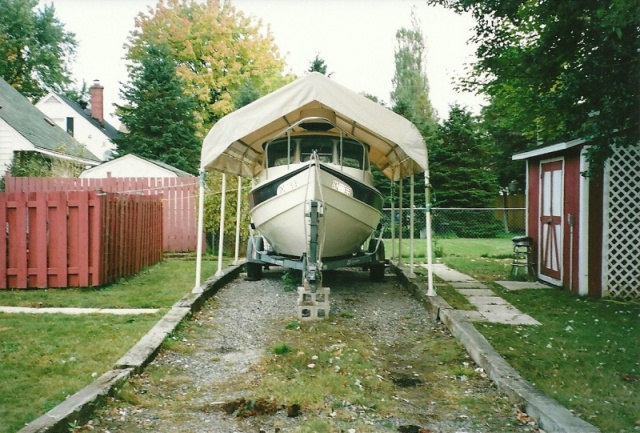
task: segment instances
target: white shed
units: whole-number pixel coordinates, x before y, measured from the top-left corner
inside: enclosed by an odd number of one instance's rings
[[[80,174],[79,178],[105,178],[109,176],[114,177],[135,177],[139,178],[144,177],[154,178],[163,177],[194,177],[192,175],[165,163],[141,157],[134,154],[128,154],[123,156],[101,164],[95,167],[85,170]]]

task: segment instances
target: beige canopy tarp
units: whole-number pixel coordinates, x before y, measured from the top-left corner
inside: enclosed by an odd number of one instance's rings
[[[216,170],[233,175],[252,177],[260,171],[264,143],[301,119],[303,112],[319,108],[328,109],[336,113],[336,125],[370,146],[370,161],[390,179],[395,180],[428,170],[427,147],[419,131],[412,123],[388,109],[350,90],[317,72],[312,72],[230,114],[216,123],[204,140],[201,155],[201,168],[205,170]]]

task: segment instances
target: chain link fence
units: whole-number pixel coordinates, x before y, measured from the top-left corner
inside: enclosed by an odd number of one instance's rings
[[[431,208],[431,218],[432,236],[442,238],[490,238],[503,237],[507,235],[515,236],[524,234],[526,225],[526,208]],[[410,208],[396,209],[384,208],[381,220],[383,227],[383,239],[399,238],[402,229],[402,239],[409,239],[411,235],[411,227]],[[426,238],[426,208],[413,208],[414,215],[413,234],[414,238]]]

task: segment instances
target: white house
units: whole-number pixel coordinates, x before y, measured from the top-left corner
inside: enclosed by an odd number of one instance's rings
[[[3,177],[18,152],[37,152],[50,159],[69,161],[82,166],[94,166],[99,164],[100,160],[33,105],[6,81],[0,78],[0,177]]]
[[[104,87],[96,80],[90,89],[90,103],[89,108],[84,108],[77,103],[62,95],[51,92],[35,104],[37,108],[78,141],[87,147],[87,149],[103,161],[110,160],[117,146],[112,141],[120,135],[118,130],[104,120],[103,93]]]
[[[80,174],[79,178],[104,178],[110,175],[112,177],[162,178],[171,177],[193,177],[193,175],[161,162],[141,157],[134,154],[129,154],[103,163],[97,166],[86,170]]]

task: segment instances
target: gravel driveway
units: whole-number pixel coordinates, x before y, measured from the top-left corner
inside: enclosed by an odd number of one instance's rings
[[[272,355],[270,348],[281,339],[286,326],[295,322],[296,293],[283,282],[283,269],[273,268],[265,272],[262,281],[248,282],[241,276],[221,289],[186,323],[168,340],[163,349],[143,373],[131,379],[116,397],[110,399],[106,407],[99,410],[87,428],[100,432],[195,432],[245,433],[270,432],[406,432],[410,433],[447,432],[537,432],[537,426],[500,394],[481,369],[477,368],[444,326],[432,318],[423,307],[404,290],[395,276],[387,273],[383,283],[370,283],[367,272],[356,269],[326,272],[324,286],[331,288],[331,315],[325,322],[339,321],[372,347],[377,380],[392,382],[390,395],[377,396],[381,402],[393,400],[394,414],[342,400],[339,405],[306,407],[274,407],[255,416],[239,417],[228,406],[244,398],[250,401],[252,391],[257,391],[268,370],[259,367]],[[351,341],[345,340],[342,344],[348,348]],[[331,392],[327,391],[327,402],[331,399]]]

